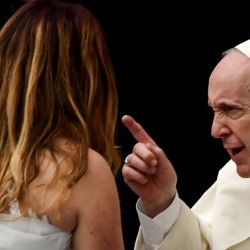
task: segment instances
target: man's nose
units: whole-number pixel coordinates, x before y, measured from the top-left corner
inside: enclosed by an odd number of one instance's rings
[[[223,118],[219,116],[215,115],[213,119],[212,125],[211,128],[211,135],[215,138],[221,138],[226,135],[230,133],[230,130],[227,125],[224,118]]]

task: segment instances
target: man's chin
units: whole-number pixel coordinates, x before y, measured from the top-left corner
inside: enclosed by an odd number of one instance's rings
[[[236,163],[237,168],[236,170],[239,176],[243,178],[250,178],[250,166],[246,164],[238,164]]]

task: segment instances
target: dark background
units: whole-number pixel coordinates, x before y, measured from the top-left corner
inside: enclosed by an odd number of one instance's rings
[[[88,1],[81,1],[97,16],[103,27],[114,63],[117,78],[120,100],[118,142],[122,147],[122,154],[123,158],[131,151],[135,141],[125,128],[121,125],[120,119],[123,114],[130,114],[136,118],[163,149],[175,166],[178,176],[178,190],[180,197],[191,207],[202,194],[216,179],[217,172],[229,158],[224,151],[220,142],[210,137],[210,127],[212,120],[212,114],[207,105],[207,86],[209,74],[220,58],[222,52],[234,46],[250,37],[250,15],[244,12],[249,8],[239,3],[232,6],[228,4],[220,5],[211,1],[206,1],[201,4],[164,1],[154,1],[150,2],[131,0],[106,1],[102,0]],[[135,209],[135,205],[137,198],[124,183],[120,172],[117,177],[117,184],[120,196],[124,238],[126,250],[132,250],[139,225]],[[0,1],[0,25],[21,5],[21,1]]]

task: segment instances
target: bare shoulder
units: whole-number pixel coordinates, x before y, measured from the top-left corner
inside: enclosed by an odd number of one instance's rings
[[[111,171],[111,167],[108,163],[104,158],[104,157],[97,152],[91,149],[89,149],[88,158],[89,156],[87,176],[88,175],[92,175],[93,174],[99,176],[99,178],[106,177],[114,179],[113,177],[114,177]]]
[[[89,149],[88,158],[88,168],[84,176],[81,178],[73,189],[76,196],[80,195],[82,197],[85,195],[89,195],[89,190],[91,187],[93,188],[92,193],[101,191],[112,189],[116,190],[115,179],[112,173],[110,165],[107,162],[99,153],[91,149]]]
[[[89,156],[88,169],[86,173],[73,188],[72,193],[71,200],[76,206],[78,222],[73,239],[74,249],[101,249],[118,250],[123,249],[123,245],[121,227],[120,209],[119,198],[115,180],[110,167],[106,160],[101,155],[95,151],[90,149],[89,152]]]
[[[106,160],[97,152],[89,148],[89,157],[88,168],[85,174],[72,189],[72,193],[71,200],[77,207],[78,212],[81,213],[81,216],[89,216],[89,212],[88,207],[91,206],[91,208],[99,206],[101,202],[103,202],[102,207],[106,207],[110,205],[104,203],[114,200],[114,202],[118,201],[118,195],[115,180],[110,167]]]

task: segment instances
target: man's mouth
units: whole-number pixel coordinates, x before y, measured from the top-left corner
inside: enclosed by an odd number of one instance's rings
[[[226,149],[228,153],[232,159],[237,159],[234,157],[236,157],[243,151],[245,147],[243,146],[240,147],[228,148],[226,148]]]
[[[240,147],[231,149],[232,155],[235,155],[239,153],[243,150],[244,146]]]

